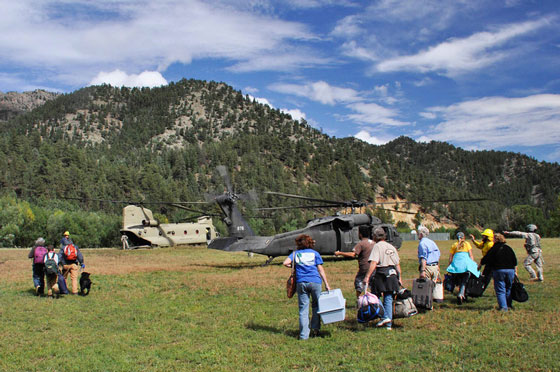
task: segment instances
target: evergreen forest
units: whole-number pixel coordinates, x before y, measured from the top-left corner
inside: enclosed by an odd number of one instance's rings
[[[418,203],[422,209],[414,218],[419,224],[427,214],[464,228],[477,229],[488,227],[496,229],[523,230],[526,223],[536,223],[542,236],[560,236],[560,165],[541,161],[516,153],[492,151],[467,151],[442,142],[418,143],[405,136],[381,146],[370,145],[354,138],[334,138],[278,110],[259,103],[224,83],[195,80],[182,80],[159,88],[118,88],[106,85],[87,87],[55,98],[32,110],[0,123],[0,246],[29,247],[40,235],[55,245],[64,230],[69,230],[77,244],[84,247],[111,247],[119,244],[122,207],[131,202],[151,202],[204,201],[207,194],[224,192],[224,183],[215,170],[218,165],[227,166],[236,192],[255,191],[259,195],[268,190],[330,200],[357,200],[369,202],[397,199]],[[257,218],[255,208],[272,205],[294,205],[298,203],[268,196],[243,206],[256,233],[266,235],[301,227],[319,212],[295,209],[269,215],[267,219]],[[171,208],[168,204],[149,204],[161,222],[185,221],[200,213]],[[415,228],[394,219],[390,213],[374,206],[369,211],[405,230]],[[198,208],[209,214],[216,213],[216,207],[209,205]],[[225,227],[214,217],[214,222],[223,234]],[[481,199],[468,202],[446,202],[458,199]]]

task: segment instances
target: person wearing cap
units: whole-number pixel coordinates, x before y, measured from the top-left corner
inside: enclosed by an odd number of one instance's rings
[[[480,241],[475,240],[475,236],[471,234],[470,237],[475,247],[482,251],[482,258],[487,254],[494,244],[494,231],[490,229],[485,229],[482,233],[482,240]],[[492,267],[489,265],[485,265],[484,270],[482,271],[483,285],[484,290],[488,285],[492,277]],[[478,267],[479,271],[482,266],[482,259]]]
[[[62,272],[65,281],[70,274],[71,282],[71,295],[78,295],[78,278],[80,265],[83,270],[85,267],[84,258],[78,246],[73,243],[69,236],[69,232],[65,231],[61,240],[61,247],[58,255],[59,257],[59,265],[62,266]],[[68,245],[71,245],[75,247],[76,253],[75,258],[71,259],[66,255],[65,250]]]
[[[537,230],[537,226],[533,224],[526,225],[527,232],[513,231],[504,231],[504,234],[512,236],[525,238],[524,248],[526,249],[528,255],[524,262],[524,267],[529,273],[531,280],[536,280],[541,282],[544,280],[543,275],[543,267],[544,261],[542,255],[542,250],[540,244],[540,235],[535,232]],[[537,269],[537,275],[531,265],[534,261]]]
[[[439,268],[440,251],[436,243],[432,240],[428,238],[429,234],[429,230],[425,226],[421,225],[417,228],[419,242],[418,249],[419,273],[419,278],[426,278],[432,280],[434,284],[438,281],[440,273]]]
[[[466,298],[466,294],[465,292],[467,283],[470,275],[480,276],[480,273],[477,268],[477,265],[474,259],[471,246],[469,242],[465,241],[465,234],[459,231],[456,235],[457,241],[451,247],[449,259],[449,265],[446,270],[449,273],[453,275],[453,282],[459,286],[459,291],[457,296],[458,304],[461,305]]]
[[[32,270],[33,280],[35,292],[37,296],[44,294],[45,282],[45,274],[44,270],[45,268],[43,260],[45,255],[47,252],[47,248],[45,248],[45,242],[44,238],[40,237],[36,241],[33,247],[28,254],[28,258],[33,259],[32,266]]]
[[[400,288],[402,284],[400,260],[397,249],[389,243],[385,241],[386,237],[386,233],[382,227],[377,227],[373,232],[374,245],[369,258],[370,266],[363,282],[364,287],[368,282],[373,274],[372,289],[372,293],[384,298],[382,303],[384,311],[383,318],[375,325],[378,327],[383,327],[390,331],[392,327],[393,311],[393,301],[394,295]]]

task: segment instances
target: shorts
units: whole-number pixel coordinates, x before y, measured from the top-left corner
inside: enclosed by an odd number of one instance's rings
[[[361,275],[359,274],[357,275],[356,275],[354,283],[355,289],[356,291],[361,293],[364,292],[365,288],[365,286],[363,282],[365,278],[365,274]]]

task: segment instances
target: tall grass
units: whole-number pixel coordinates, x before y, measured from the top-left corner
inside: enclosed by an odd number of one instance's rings
[[[525,256],[521,240],[510,240],[520,261],[519,273],[530,294],[529,302],[515,305],[515,311],[500,313],[491,287],[482,297],[458,307],[454,297],[447,294],[445,301],[434,310],[406,319],[396,320],[392,332],[356,323],[353,280],[357,267],[357,261],[326,258],[324,266],[332,288],[341,288],[347,301],[346,321],[322,326],[323,337],[298,342],[297,299],[286,299],[284,286],[289,271],[280,265],[282,257],[262,268],[265,257],[215,251],[200,247],[134,251],[104,250],[82,250],[94,284],[88,297],[71,296],[55,299],[33,296],[31,266],[25,250],[0,250],[0,371],[284,371],[291,370],[314,371],[414,370],[431,371],[486,371],[490,370],[537,371],[560,370],[558,312],[560,239],[543,240],[546,263],[545,283],[531,283],[521,264]],[[404,275],[408,285],[417,274],[416,244],[408,241],[400,250]],[[443,253],[441,262],[447,262],[447,255],[451,242],[438,242]]]

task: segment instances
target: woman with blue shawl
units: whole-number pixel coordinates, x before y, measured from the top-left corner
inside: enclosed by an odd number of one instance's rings
[[[451,248],[449,260],[449,265],[447,268],[447,272],[453,275],[455,284],[459,286],[459,292],[457,296],[458,304],[462,304],[466,297],[465,291],[468,280],[471,274],[479,278],[480,274],[477,268],[477,264],[474,260],[471,244],[465,241],[465,234],[459,231],[456,235],[457,241]]]

